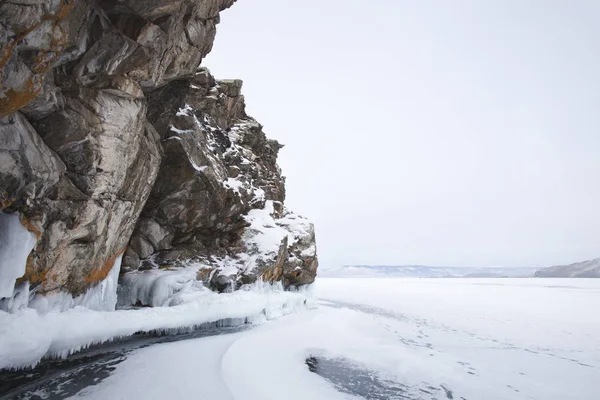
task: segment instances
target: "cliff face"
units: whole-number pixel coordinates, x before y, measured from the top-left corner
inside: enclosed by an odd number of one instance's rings
[[[139,274],[152,269],[175,270],[190,264],[201,265],[197,279],[216,291],[232,290],[261,277],[267,281],[281,281],[287,286],[313,282],[318,264],[312,224],[284,208],[285,182],[276,163],[280,143],[266,138],[261,125],[246,115],[240,80],[217,81],[200,63],[212,47],[220,12],[232,5],[235,0],[30,0],[0,4],[0,209],[5,215],[18,213],[22,225],[36,236],[37,242],[27,258],[24,275],[14,281],[18,288],[27,283],[37,296],[65,292],[77,297],[97,285],[122,263],[121,273]],[[0,252],[0,280],[10,268],[6,249]]]

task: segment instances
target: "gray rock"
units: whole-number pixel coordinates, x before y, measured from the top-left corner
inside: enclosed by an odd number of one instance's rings
[[[218,83],[221,88],[222,92],[229,97],[238,97],[241,93],[241,89],[243,84],[242,80],[237,79],[235,80],[219,80]]]
[[[157,180],[142,215],[142,223],[138,224],[130,247],[137,251],[139,246],[137,237],[153,237],[158,229],[173,234],[170,251],[152,255],[162,265],[180,265],[184,259],[198,260],[218,270],[220,263],[212,263],[214,257],[236,259],[252,252],[242,240],[247,224],[243,217],[250,210],[263,207],[266,201],[274,201],[275,215],[282,216],[285,194],[284,181],[276,162],[280,145],[275,141],[267,139],[260,124],[246,115],[244,99],[239,92],[241,80],[216,81],[206,69],[200,69],[193,79],[176,81],[148,94],[148,118],[156,128],[161,139],[164,155]],[[303,252],[311,242],[314,248],[314,232],[302,241],[287,249],[287,243],[275,257],[260,257],[256,270],[242,271],[237,277],[238,284],[251,283],[260,277],[268,281],[282,281],[287,285],[298,285],[313,282],[316,271],[316,251],[308,261]],[[224,279],[218,271],[207,283],[216,290],[222,291]],[[288,265],[288,251],[294,251],[293,265]],[[138,252],[139,259],[149,258]]]
[[[213,278],[210,281],[210,285],[212,288],[220,293],[226,293],[234,291],[236,287],[236,276],[231,276],[215,274]]]
[[[161,156],[156,133],[145,121],[145,104],[143,100],[104,89],[86,89],[75,95],[65,96],[65,107],[34,122],[36,130],[18,113],[3,118],[2,129],[7,133],[3,137],[2,165],[0,179],[3,183],[3,208],[10,206],[22,212],[29,228],[39,236],[38,243],[30,258],[24,279],[37,286],[40,294],[66,289],[75,296],[106,277],[117,256],[125,251],[130,236],[157,174]]]
[[[36,199],[44,197],[56,186],[66,169],[63,163],[59,158],[42,140],[31,125],[21,113],[16,113],[9,116],[0,118],[0,189],[0,210],[10,206],[24,206]]]
[[[155,249],[150,242],[141,235],[137,234],[132,236],[129,246],[128,251],[132,250],[138,257],[138,259],[142,259],[147,258],[152,255],[155,251]]]

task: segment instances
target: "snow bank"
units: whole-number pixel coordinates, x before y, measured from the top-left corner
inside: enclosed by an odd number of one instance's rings
[[[186,292],[180,305],[169,307],[148,308],[132,310],[102,311],[93,311],[80,306],[61,313],[53,312],[42,314],[32,309],[24,309],[14,314],[0,311],[0,369],[35,366],[43,357],[65,357],[88,346],[135,334],[139,332],[168,332],[194,328],[203,324],[226,319],[240,319],[248,323],[258,323],[290,313],[306,305],[310,292],[309,288],[294,292],[283,291],[279,285],[274,286],[259,283],[250,288],[226,294],[219,294],[209,291]]]
[[[12,298],[16,279],[25,274],[27,259],[36,242],[35,235],[28,231],[21,223],[17,213],[11,214],[0,212],[0,298]]]

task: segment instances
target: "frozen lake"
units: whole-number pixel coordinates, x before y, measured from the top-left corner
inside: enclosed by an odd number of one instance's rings
[[[484,399],[595,400],[600,398],[600,318],[597,308],[600,303],[600,280],[552,279],[319,279],[314,287],[318,306],[249,329],[212,336],[151,345],[118,353],[120,357],[85,365],[84,369],[101,368],[101,378],[89,380],[89,385],[75,393],[64,390],[65,384],[74,380],[73,372],[53,374],[52,387],[31,387],[21,398],[67,397],[99,399],[113,398],[134,399],[194,398],[215,400],[322,399],[326,400],[347,399],[387,400],[402,399]]]
[[[586,279],[372,279],[325,279],[318,282],[318,292],[322,305],[349,308],[357,314],[348,317],[348,323],[363,321],[365,348],[351,350],[355,360],[392,376],[396,381],[421,390],[424,382],[433,387],[442,385],[453,392],[452,397],[471,399],[600,399],[600,313],[596,310],[600,302],[600,280]]]

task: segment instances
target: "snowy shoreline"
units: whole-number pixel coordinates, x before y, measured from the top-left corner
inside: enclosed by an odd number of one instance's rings
[[[281,285],[259,284],[247,289],[231,293],[219,294],[208,291],[197,292],[186,302],[177,306],[109,311],[94,311],[79,306],[63,312],[51,312],[43,314],[33,309],[23,309],[13,314],[0,311],[0,369],[17,369],[33,367],[45,358],[64,358],[90,346],[112,341],[139,333],[166,332],[194,329],[204,324],[223,320],[240,319],[245,323],[256,324],[288,314],[312,304],[313,300],[311,287],[307,287],[294,291],[284,291]]]

